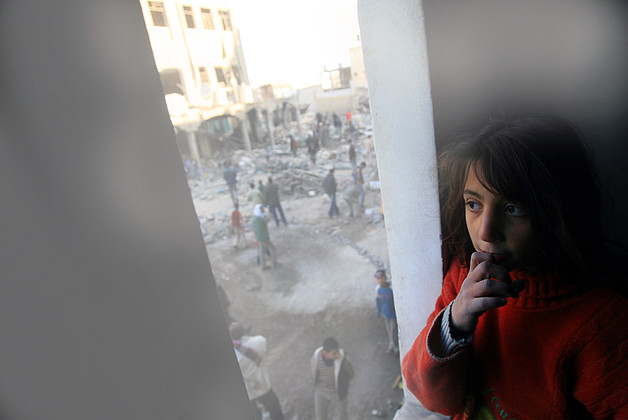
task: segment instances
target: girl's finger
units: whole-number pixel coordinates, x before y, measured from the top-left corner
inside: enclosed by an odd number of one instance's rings
[[[467,309],[469,313],[480,315],[485,312],[489,310],[504,306],[508,303],[506,297],[500,296],[494,297],[481,297],[477,298],[472,301]]]
[[[475,252],[471,255],[470,266],[470,272],[474,271],[479,264],[483,262],[490,262],[491,258],[491,254],[487,253],[479,252]]]
[[[476,283],[485,279],[491,279],[501,281],[507,283],[512,283],[511,279],[507,269],[499,265],[493,264],[487,261],[481,261],[476,266],[474,270],[470,271],[469,275]]]
[[[502,281],[491,279],[486,279],[481,281],[476,284],[473,291],[473,295],[477,298],[484,297],[516,297],[520,290],[518,290],[509,282]]]

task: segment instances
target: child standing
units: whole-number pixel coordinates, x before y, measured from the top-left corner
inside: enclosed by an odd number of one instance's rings
[[[586,151],[572,125],[560,118],[529,116],[507,121],[493,120],[473,136],[458,142],[441,156],[443,250],[447,269],[441,294],[424,328],[403,361],[402,368],[407,388],[429,409],[458,419],[495,418],[537,419],[628,418],[628,300],[620,291],[626,275],[602,239],[598,190]]]
[[[388,338],[388,347],[386,353],[393,353],[397,355],[399,354],[398,343],[398,328],[393,296],[393,292],[390,283],[387,278],[385,269],[380,269],[376,271],[375,275],[378,285],[376,289],[376,308],[377,316],[380,317],[383,315]]]
[[[237,202],[234,205],[233,210],[231,214],[231,223],[234,233],[234,248],[238,249],[246,246],[246,242],[244,230],[244,224],[242,215],[239,211],[239,206]]]

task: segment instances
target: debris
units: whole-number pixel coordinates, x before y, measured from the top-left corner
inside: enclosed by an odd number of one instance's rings
[[[393,384],[393,389],[398,389],[402,390],[403,388],[403,380],[401,375],[398,375]]]
[[[387,412],[384,410],[380,410],[374,409],[371,414],[376,417],[381,417],[379,418],[387,417]]]
[[[372,191],[380,190],[380,181],[369,181],[368,186],[367,188]]]

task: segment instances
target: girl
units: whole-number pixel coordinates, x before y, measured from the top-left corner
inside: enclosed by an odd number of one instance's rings
[[[494,120],[473,136],[457,144],[441,156],[443,247],[447,270],[441,294],[425,327],[403,360],[403,371],[407,387],[428,409],[460,419],[505,419],[628,418],[628,300],[618,291],[623,279],[603,242],[600,223],[600,200],[589,160],[576,130],[560,118],[529,116],[507,122]]]

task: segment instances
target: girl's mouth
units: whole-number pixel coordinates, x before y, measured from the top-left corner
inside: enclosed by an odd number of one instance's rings
[[[506,256],[502,254],[491,254],[494,261],[498,264],[506,260]]]
[[[507,260],[507,255],[505,254],[498,254],[490,252],[485,251],[481,251],[490,254],[491,256],[492,261],[498,264],[499,264]]]

